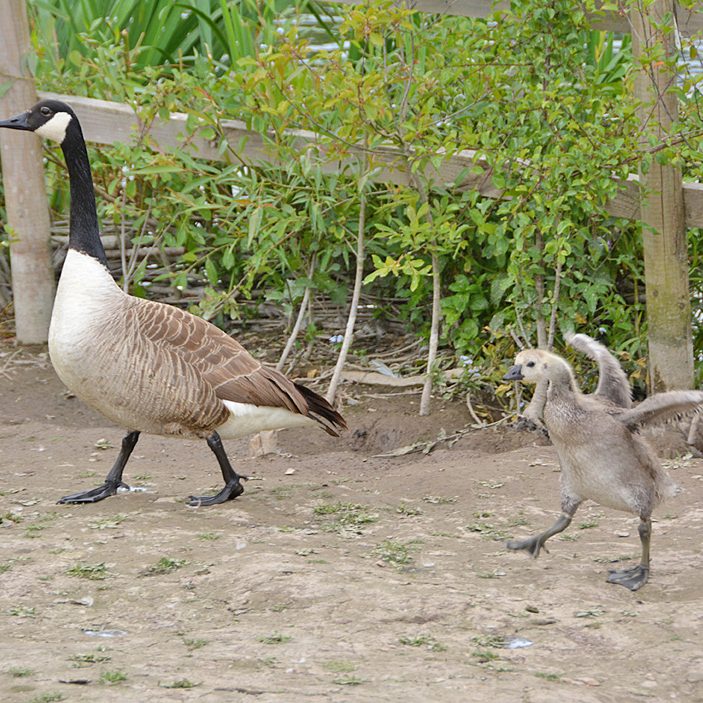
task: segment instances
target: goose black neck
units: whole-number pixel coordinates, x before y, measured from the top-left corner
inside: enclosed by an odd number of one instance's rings
[[[100,237],[93,183],[86,145],[79,125],[75,119],[70,123],[61,146],[69,174],[71,203],[70,211],[69,247],[92,256],[107,267],[107,260]]]

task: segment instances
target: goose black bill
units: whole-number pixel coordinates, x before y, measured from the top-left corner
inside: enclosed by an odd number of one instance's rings
[[[29,125],[28,118],[30,113],[27,111],[6,120],[0,120],[0,128],[6,128],[19,130],[32,131],[33,128]]]
[[[522,365],[513,365],[504,376],[502,380],[522,380],[523,378],[522,369]]]

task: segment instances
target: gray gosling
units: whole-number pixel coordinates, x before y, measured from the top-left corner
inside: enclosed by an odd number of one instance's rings
[[[623,408],[599,401],[578,391],[570,365],[558,355],[541,350],[529,349],[520,352],[504,379],[536,384],[546,379],[548,385],[544,410],[544,420],[559,457],[561,468],[561,515],[552,526],[540,534],[521,540],[509,540],[506,545],[509,550],[524,550],[536,558],[548,539],[566,529],[570,524],[577,509],[584,500],[590,499],[603,506],[639,515],[640,521],[638,530],[642,549],[640,564],[632,568],[610,571],[607,581],[636,591],[648,581],[650,566],[651,513],[660,502],[678,493],[678,488],[663,469],[651,450],[637,432],[641,426],[696,411],[703,402],[703,391],[677,391],[655,394],[633,408]]]
[[[67,165],[71,195],[69,245],[57,290],[49,332],[49,352],[54,369],[65,385],[87,404],[126,430],[118,458],[101,486],[62,497],[58,503],[95,503],[129,487],[122,481],[123,471],[141,433],[204,439],[217,459],[225,485],[217,495],[189,496],[187,503],[193,506],[215,505],[238,497],[244,490],[221,441],[271,429],[318,426],[334,437],[347,426],[343,418],[322,396],[258,362],[236,341],[210,323],[175,307],[134,297],[124,293],[111,277],[100,236],[91,170],[83,135],[77,116],[66,103],[45,99],[23,113],[0,123],[0,128],[29,131],[60,143]]]
[[[607,405],[625,408],[630,408],[632,404],[631,390],[627,376],[621,367],[618,361],[604,345],[587,335],[583,334],[568,334],[566,338],[567,343],[573,348],[582,353],[598,364],[599,374],[599,379],[597,387],[593,394],[586,396]],[[522,415],[524,419],[546,432],[543,423],[544,406],[547,398],[548,380],[544,378],[536,384],[532,399]]]

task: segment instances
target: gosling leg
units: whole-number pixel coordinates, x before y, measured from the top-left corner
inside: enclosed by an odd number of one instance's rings
[[[640,564],[629,569],[619,570],[610,570],[607,582],[624,586],[632,591],[636,591],[647,583],[650,569],[650,550],[651,528],[651,518],[641,518],[638,530],[642,547],[642,554]]]
[[[119,487],[130,489],[122,480],[123,471],[140,435],[140,431],[135,431],[128,434],[123,438],[120,452],[104,483],[97,488],[65,496],[58,500],[58,504],[71,504],[94,503],[116,494]]]
[[[225,482],[225,486],[220,492],[213,496],[190,496],[186,501],[188,505],[196,507],[199,506],[207,506],[222,503],[235,498],[243,493],[244,489],[240,481],[240,477],[233,469],[227,456],[219,434],[214,432],[207,440],[208,445],[215,455],[217,459]]]
[[[546,548],[545,543],[549,538],[565,530],[570,524],[576,509],[575,507],[571,513],[563,512],[554,524],[549,528],[540,534],[521,540],[510,540],[506,542],[506,547],[510,550],[527,550],[533,558],[537,558],[541,549],[544,548],[545,552],[549,552]]]

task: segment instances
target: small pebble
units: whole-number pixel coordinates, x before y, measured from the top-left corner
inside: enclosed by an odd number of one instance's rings
[[[623,538],[626,538],[630,536],[630,532],[626,530],[618,530],[620,531],[615,531],[615,536]]]
[[[286,474],[284,475],[292,475],[296,473],[296,469],[292,468],[288,468],[284,473]]]

